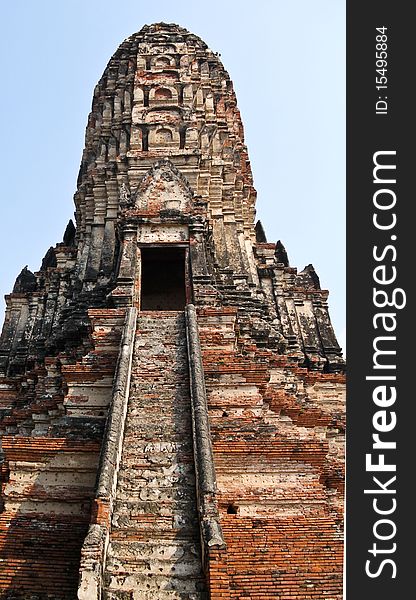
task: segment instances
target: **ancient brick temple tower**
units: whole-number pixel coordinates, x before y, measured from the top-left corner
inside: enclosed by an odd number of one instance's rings
[[[276,598],[333,600],[342,598],[343,419],[343,360],[328,316],[327,297],[311,264],[299,273],[290,265],[282,243],[267,243],[261,224],[254,225],[256,196],[233,86],[219,59],[199,38],[176,25],[154,24],[125,40],[111,59],[95,90],[75,198],[76,228],[70,221],[62,242],[49,249],[37,273],[22,269],[9,296],[1,341],[0,428],[2,435],[2,511],[0,515],[0,597],[11,599],[203,599]]]

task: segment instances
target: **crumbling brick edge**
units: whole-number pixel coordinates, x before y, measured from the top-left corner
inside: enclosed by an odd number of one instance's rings
[[[216,479],[209,420],[204,374],[198,328],[196,308],[193,304],[188,304],[185,309],[185,314],[190,384],[194,457],[196,477],[197,506],[200,524],[203,566],[206,571],[209,567],[210,552],[214,550],[225,549],[226,546],[221,528],[216,496]]]
[[[129,394],[132,360],[137,318],[137,307],[128,307],[126,313],[115,374],[111,403],[106,425],[101,454],[97,485],[89,529],[81,550],[80,576],[77,596],[79,600],[100,600],[101,596],[106,553],[109,541],[109,533],[117,484],[117,480],[122,450]]]

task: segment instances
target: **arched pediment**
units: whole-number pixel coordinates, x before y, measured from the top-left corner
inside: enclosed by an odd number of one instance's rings
[[[181,172],[166,158],[155,163],[144,176],[140,182],[136,191],[132,199],[134,207],[142,210],[149,211],[154,214],[166,211],[173,211],[179,213],[187,213],[191,212],[191,207],[193,192],[187,180]]]

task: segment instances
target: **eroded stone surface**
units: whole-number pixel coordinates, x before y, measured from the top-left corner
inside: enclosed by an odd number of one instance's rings
[[[198,520],[196,510],[195,477],[193,458],[191,415],[184,317],[183,313],[157,313],[142,313],[138,321],[133,358],[132,377],[122,455],[112,521],[105,576],[105,598],[121,598],[123,592],[138,600],[154,597],[200,600],[207,597],[202,570]]]
[[[343,360],[328,314],[327,297],[312,264],[299,271],[291,265],[282,242],[268,243],[262,225],[255,226],[255,189],[232,82],[219,59],[202,40],[177,25],[158,23],[146,27],[122,42],[96,86],[75,197],[76,223],[67,225],[62,242],[48,250],[37,273],[23,269],[6,301],[6,315],[0,341],[0,433],[3,437],[2,496],[6,505],[0,519],[0,545],[6,560],[0,563],[0,590],[9,597],[65,600],[76,595],[77,569],[85,534],[90,544],[82,563],[81,588],[101,586],[106,531],[112,526],[105,580],[107,598],[202,598],[208,589],[212,600],[249,596],[340,600],[342,596],[343,449],[345,423]],[[183,316],[159,312],[158,316],[141,314],[143,261],[147,248],[175,248],[183,255],[184,304],[194,303],[202,354],[193,364],[203,364],[213,458],[212,479],[217,473],[217,496],[196,504],[185,338],[177,323]],[[94,488],[94,472],[103,473],[106,456],[98,463],[100,445],[115,433],[104,425],[117,396],[116,363],[123,349],[122,332],[128,306],[139,310],[124,447],[116,494],[111,488],[104,500]],[[204,549],[204,579],[201,573],[197,505],[202,512],[217,508],[227,547],[215,543]],[[67,553],[61,552],[64,538],[68,537]]]

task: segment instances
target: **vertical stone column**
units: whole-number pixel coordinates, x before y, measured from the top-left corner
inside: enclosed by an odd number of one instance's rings
[[[6,301],[6,311],[4,324],[0,340],[0,373],[6,375],[10,351],[14,349],[17,345],[19,337],[19,332],[23,333],[26,322],[28,312],[27,305],[27,300],[24,294],[17,294],[13,293],[5,297]]]
[[[102,251],[104,246],[104,236],[105,218],[107,199],[106,185],[100,182],[95,185],[93,189],[94,211],[93,221],[91,224],[91,240],[85,276],[87,280],[96,280],[100,267]]]
[[[327,301],[327,294],[319,299],[313,299],[313,308],[319,333],[320,338],[324,353],[328,361],[330,371],[334,371],[343,370],[344,364],[342,357],[342,351],[338,343],[331,323]]]
[[[299,339],[296,331],[294,330],[288,308],[287,299],[288,301],[286,290],[283,267],[276,267],[272,269],[273,277],[272,276],[273,289],[278,316],[282,327],[282,333],[288,343],[288,352],[293,355],[298,356],[301,360],[303,357],[299,343]]]
[[[193,280],[198,282],[208,282],[210,278],[206,257],[206,252],[204,232],[204,223],[200,220],[195,219],[190,222],[189,227],[190,249],[190,255],[192,275]]]
[[[121,254],[117,278],[117,287],[110,293],[116,307],[131,306],[137,302],[137,298],[138,292],[136,284],[136,279],[140,272],[139,266],[140,258],[140,252],[137,245],[137,225],[130,223],[124,225],[122,231],[121,250]]]
[[[211,437],[204,376],[195,305],[187,304],[185,312],[191,399],[193,439],[198,510],[200,520],[203,566],[208,571],[211,550],[225,549],[225,543],[221,528],[216,498],[216,480]]]
[[[107,203],[104,228],[103,247],[101,256],[100,271],[110,276],[114,268],[114,259],[116,248],[115,222],[117,217],[119,198],[117,181],[115,178],[106,182],[107,198]]]

